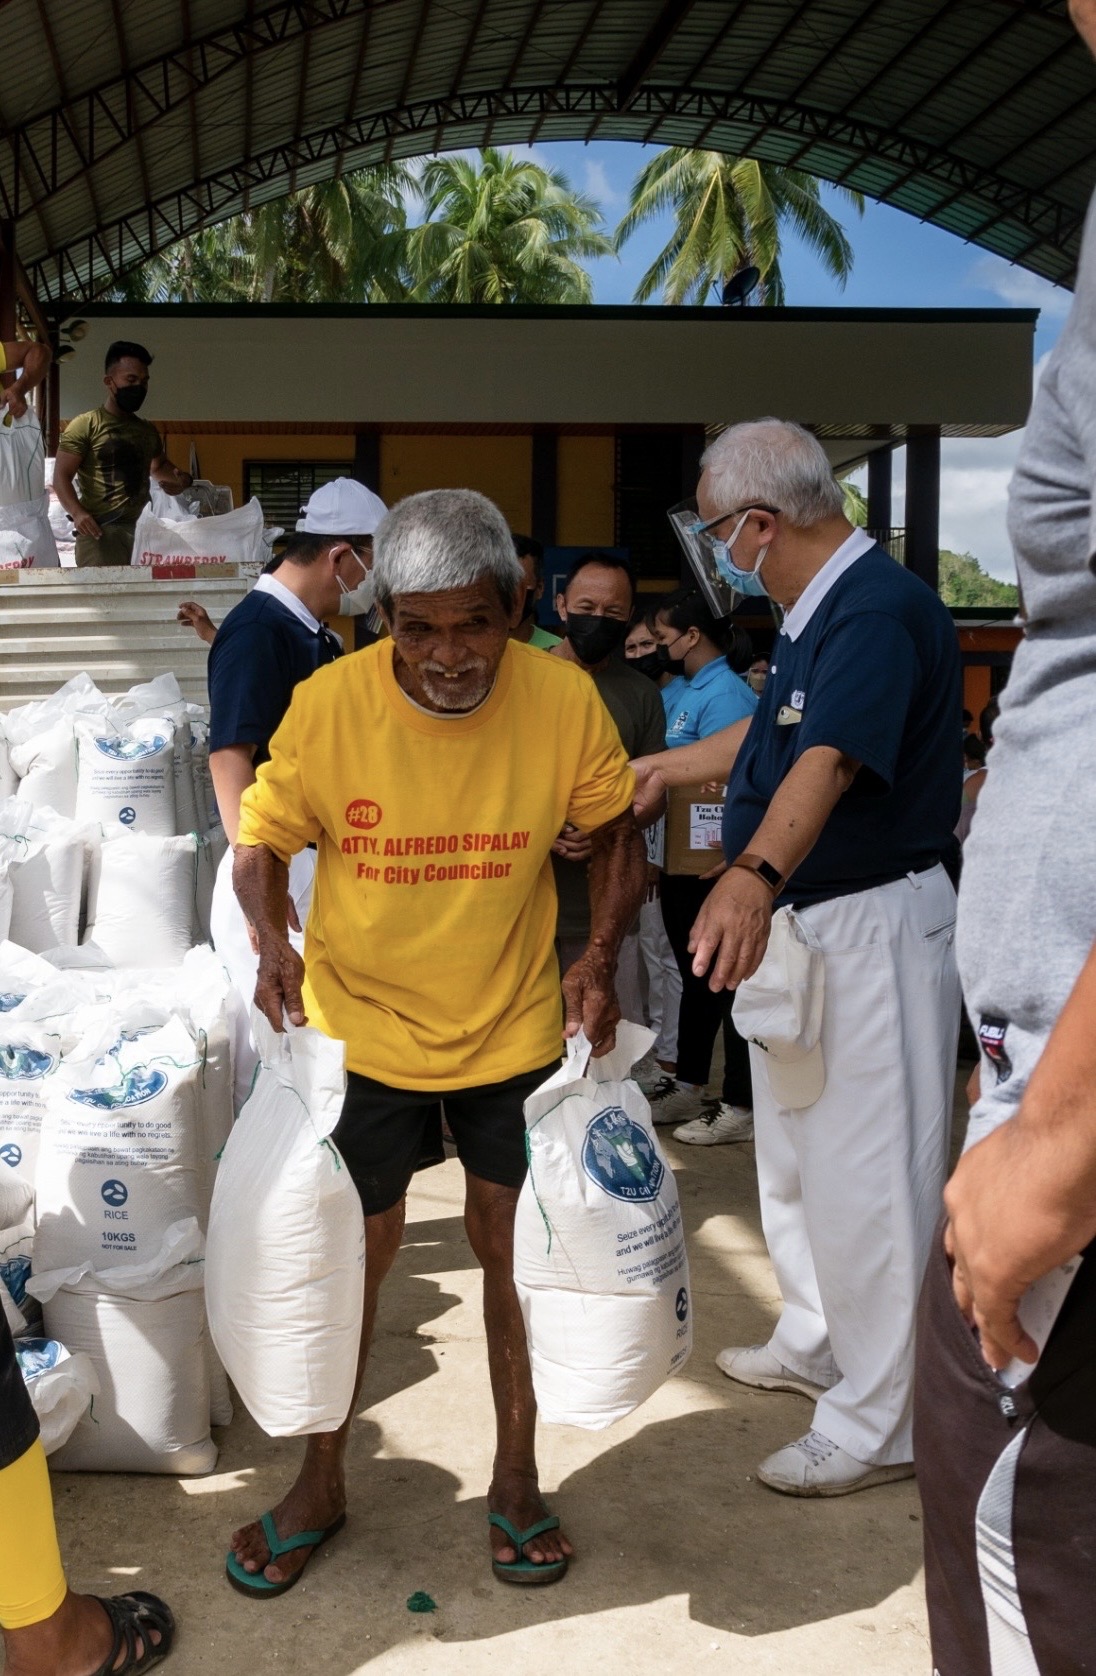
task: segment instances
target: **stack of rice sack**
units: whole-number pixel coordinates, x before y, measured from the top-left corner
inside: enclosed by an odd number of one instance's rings
[[[0,932],[36,952],[80,942],[93,943],[111,965],[177,965],[189,948],[208,937],[213,879],[227,843],[217,815],[208,768],[208,731],[204,710],[185,701],[173,676],[167,675],[108,700],[86,675],[75,677],[49,699],[23,706],[0,717]],[[73,920],[73,895],[77,856],[84,859]]]
[[[204,1242],[216,1164],[233,1120],[230,991],[224,970],[208,947],[191,950],[177,969],[57,968],[6,943],[0,954],[0,1160],[33,1189],[33,1201],[0,1234],[0,1277],[25,1323],[21,1330],[61,1348],[89,1372],[95,1395],[54,1443],[54,1464],[67,1470],[207,1473],[217,1461],[209,1427],[231,1419],[226,1383],[206,1339],[204,1304]],[[31,1353],[39,1376],[27,1383],[37,1407],[42,1364],[49,1356],[36,1341]]]

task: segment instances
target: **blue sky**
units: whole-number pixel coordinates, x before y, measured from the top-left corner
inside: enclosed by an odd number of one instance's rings
[[[794,238],[788,243],[783,260],[789,304],[804,306],[940,307],[1038,307],[1041,311],[1035,346],[1037,368],[1054,344],[1068,312],[1070,293],[930,225],[882,205],[868,202],[862,219],[833,190],[822,189],[829,208],[843,220],[856,253],[852,277],[843,291],[824,273],[817,259]],[[944,441],[941,489],[941,544],[955,550],[973,552],[991,573],[1010,580],[1015,576],[1005,526],[1006,489],[1022,433],[1005,438]],[[563,170],[574,185],[600,200],[611,228],[625,210],[632,179],[653,152],[625,142],[558,142],[534,147],[536,159]],[[638,280],[669,234],[669,218],[641,229],[625,247],[621,257],[592,263],[597,303],[630,303]],[[895,460],[895,519],[901,522],[903,462],[901,452]]]

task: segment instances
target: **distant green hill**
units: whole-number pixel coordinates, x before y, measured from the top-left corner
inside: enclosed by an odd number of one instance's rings
[[[939,589],[942,600],[949,606],[1005,606],[1018,607],[1019,595],[1017,585],[999,581],[988,574],[971,553],[959,554],[941,549],[939,557]]]

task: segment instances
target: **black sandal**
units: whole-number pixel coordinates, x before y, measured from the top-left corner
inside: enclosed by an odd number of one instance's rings
[[[93,1676],[138,1676],[163,1660],[171,1651],[175,1633],[175,1620],[168,1605],[156,1595],[141,1591],[135,1591],[118,1597],[95,1597],[108,1615],[114,1632],[113,1644],[107,1658]],[[115,1667],[115,1662],[123,1650],[126,1655],[122,1663]],[[152,1631],[160,1635],[158,1644],[152,1641]],[[138,1642],[143,1643],[143,1652],[138,1657],[137,1650]]]

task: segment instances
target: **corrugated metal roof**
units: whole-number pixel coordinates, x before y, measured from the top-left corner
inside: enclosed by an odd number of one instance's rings
[[[1086,203],[1096,172],[1096,68],[1069,23],[1065,0],[444,0],[188,0],[1,0],[5,73],[0,95],[0,216],[15,220],[19,253],[43,300],[87,300],[126,267],[189,231],[351,165],[443,148],[595,137],[706,146],[791,163],[928,219],[1062,284],[1072,280]]]

